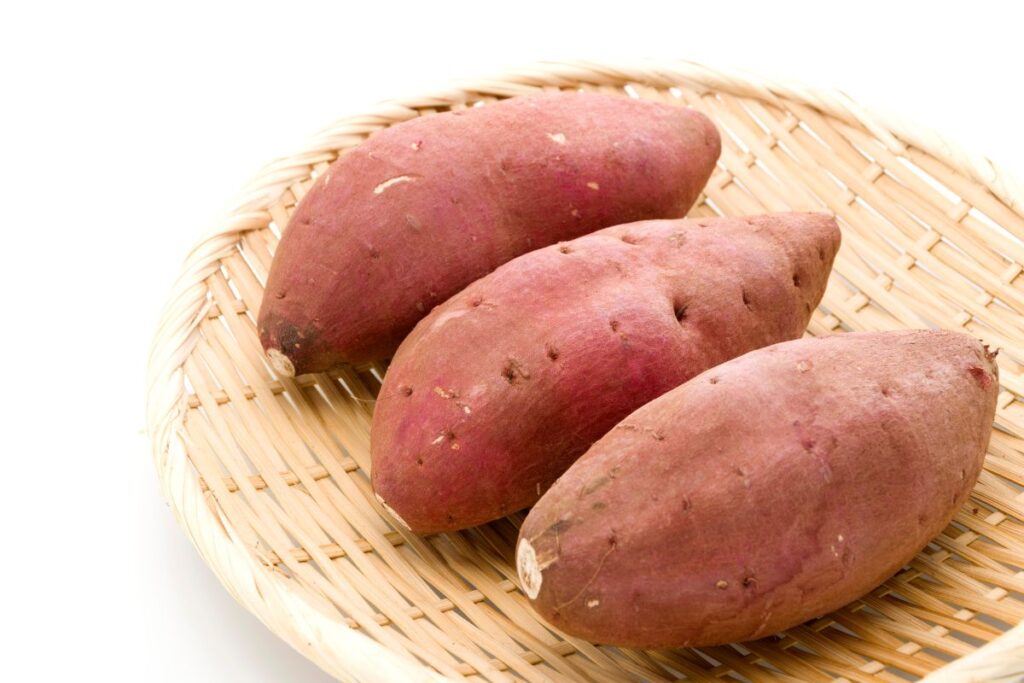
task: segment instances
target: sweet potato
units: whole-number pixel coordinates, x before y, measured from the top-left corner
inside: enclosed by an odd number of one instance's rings
[[[415,532],[433,532],[477,525],[531,505],[577,457],[628,413],[705,369],[757,347],[800,336],[821,296],[840,240],[835,220],[824,214],[777,214],[757,217],[642,222],[618,226],[520,256],[433,310],[402,344],[387,373],[376,406],[371,435],[372,479],[376,494]]]
[[[295,210],[274,257],[258,321],[260,339],[276,369],[285,375],[324,370],[336,364],[389,357],[402,339],[429,310],[501,264],[525,252],[613,225],[643,219],[683,217],[703,188],[720,153],[720,138],[713,124],[702,114],[684,107],[598,94],[557,93],[514,98],[479,108],[422,117],[383,130],[338,159],[316,182]]]
[[[544,495],[523,524],[516,559],[525,592],[541,615],[565,632],[597,642],[639,647],[704,646],[759,638],[827,613],[870,591],[897,571],[943,529],[967,498],[979,473],[991,431],[998,388],[998,369],[986,347],[964,334],[940,331],[906,331],[885,333],[854,333],[786,342],[752,352],[707,371],[634,412],[598,442]]]

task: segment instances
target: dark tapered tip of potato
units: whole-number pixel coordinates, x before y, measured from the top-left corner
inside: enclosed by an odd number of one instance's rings
[[[325,355],[319,347],[319,334],[309,326],[303,327],[276,316],[268,315],[259,319],[258,328],[261,343],[266,353],[268,362],[278,375],[288,377],[314,372],[324,371],[336,364],[333,359]]]

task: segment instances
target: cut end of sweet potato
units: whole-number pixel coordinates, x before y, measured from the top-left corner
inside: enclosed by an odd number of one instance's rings
[[[411,530],[410,526],[405,521],[402,517],[391,508],[379,494],[375,493],[375,497],[377,501],[394,520],[405,529]]]
[[[282,376],[291,377],[295,377],[295,367],[291,360],[283,353],[278,349],[272,348],[267,350],[267,356],[270,363],[276,373]]]
[[[534,600],[539,593],[543,580],[542,572],[537,559],[536,553],[532,545],[525,539],[521,539],[518,545],[516,560],[518,574],[522,585],[522,589],[529,599]]]

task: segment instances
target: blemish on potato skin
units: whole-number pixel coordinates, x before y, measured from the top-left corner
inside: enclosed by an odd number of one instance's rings
[[[720,382],[719,377],[715,376],[713,376],[708,379],[709,384],[714,385]]]
[[[557,144],[562,145],[566,145],[566,136],[562,133],[548,133],[547,136],[548,138]]]
[[[573,524],[571,515],[563,515],[544,531],[544,534],[551,533],[557,535],[567,530]],[[545,568],[549,563],[544,565]]]
[[[586,602],[587,609],[588,608],[594,608],[600,605],[600,600],[598,599],[591,599]]]
[[[566,244],[562,244],[558,247],[558,251],[563,254],[568,254],[572,252],[572,250],[570,246]]]
[[[729,584],[727,580],[718,580],[715,585],[716,588],[720,590],[724,590],[728,588]]]
[[[513,358],[509,358],[503,368],[501,374],[509,384],[516,384],[520,379],[527,380],[530,378],[530,373],[519,361]]]
[[[801,287],[801,279],[799,275],[799,274],[794,273],[792,277],[792,281],[794,286],[797,287]]]
[[[970,366],[968,371],[974,380],[982,389],[986,389],[991,385],[993,380],[992,375],[979,366]]]
[[[548,344],[545,348],[545,354],[548,359],[553,362],[558,360],[560,356],[560,352],[558,348],[552,344]]]
[[[458,398],[458,392],[454,390],[447,390],[439,386],[434,387],[434,393],[435,393],[445,399]]]
[[[401,395],[407,397],[411,396],[413,392],[413,387],[406,385],[399,385],[398,390]]]
[[[680,322],[684,321],[687,317],[687,312],[689,307],[689,303],[684,303],[678,305],[674,307],[674,314],[677,321]]]
[[[745,488],[750,488],[750,479],[749,472],[745,468],[741,467],[736,467],[734,471],[741,479],[742,483]]]
[[[645,426],[642,427],[631,423],[621,423],[612,429],[648,434],[657,441],[663,441],[665,438],[663,434],[651,427]],[[611,468],[611,473],[612,479],[619,469],[618,466]]]
[[[748,293],[745,288],[741,288],[741,299],[743,304],[748,310],[752,311],[752,306],[750,297]]]
[[[422,226],[420,222],[416,217],[411,214],[405,214],[404,218],[407,226],[412,232],[417,233],[421,232]]]
[[[596,491],[610,483],[611,478],[607,476],[601,476],[583,486],[582,495],[590,495]]]
[[[809,371],[813,366],[812,360],[805,359],[801,359],[796,365],[797,370],[801,373],[805,373]]]
[[[457,438],[455,432],[450,428],[446,428],[430,443],[433,445],[438,445],[446,441],[454,442]],[[459,450],[455,445],[451,446],[455,450]]]
[[[590,189],[595,190],[595,191],[600,189],[600,188],[599,184],[595,181],[591,181],[586,184],[586,186]]]

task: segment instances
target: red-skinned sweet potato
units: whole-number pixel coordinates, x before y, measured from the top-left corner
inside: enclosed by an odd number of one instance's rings
[[[523,253],[605,227],[635,220],[684,217],[706,182],[720,153],[720,138],[713,124],[699,112],[682,107],[615,96],[580,93],[556,93],[514,98],[482,107],[418,118],[384,129],[341,157],[320,177],[295,210],[274,257],[258,321],[260,339],[277,371],[286,374],[320,371],[339,363],[390,357],[406,334],[429,310],[499,265]]]
[[[590,445],[634,409],[710,367],[755,348],[800,336],[823,292],[840,239],[837,223],[825,214],[778,214],[754,217],[642,222],[618,226],[520,256],[433,310],[402,344],[388,371],[376,405],[371,437],[372,483],[379,498],[412,530],[425,533],[474,526],[528,506]]]
[[[754,351],[710,370],[634,412],[596,444],[550,489],[525,519],[516,556],[524,589],[541,615],[565,632],[599,642],[638,647],[704,646],[759,638],[827,613],[868,592],[896,572],[944,528],[967,497],[979,473],[992,429],[999,375],[991,353],[976,340],[955,332],[908,331],[885,333],[846,334],[787,342]]]

